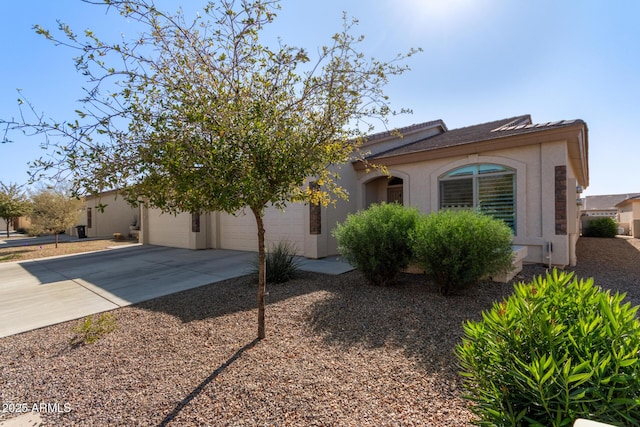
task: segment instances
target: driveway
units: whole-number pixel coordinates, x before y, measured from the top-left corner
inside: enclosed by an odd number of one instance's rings
[[[0,263],[0,337],[3,337],[113,309],[200,286],[248,274],[251,267],[250,263],[255,257],[255,253],[229,250],[204,250],[198,251],[147,245],[134,245],[99,252],[19,262]],[[301,269],[338,275],[353,268],[335,259],[325,260],[304,260]]]

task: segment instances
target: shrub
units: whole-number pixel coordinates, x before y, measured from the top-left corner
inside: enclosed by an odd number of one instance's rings
[[[471,211],[442,211],[422,217],[410,235],[414,255],[417,263],[429,273],[439,285],[443,294],[448,294],[457,288],[461,288],[476,283],[484,276],[499,273],[512,268],[513,252],[511,245],[512,233],[509,227],[502,221]]]
[[[415,208],[407,208],[395,203],[387,204],[372,204],[367,210],[348,215],[343,224],[339,224],[333,233],[338,241],[339,251],[346,260],[362,272],[366,279],[372,284],[385,286],[390,284],[401,270],[407,267],[412,258],[411,248],[408,239],[409,232],[413,229],[420,215]]]
[[[585,232],[585,237],[602,237],[611,238],[616,236],[617,232],[617,224],[612,218],[608,217],[602,217],[591,220],[587,226]]]
[[[96,341],[102,336],[115,330],[116,326],[116,322],[114,316],[109,313],[103,313],[99,316],[88,316],[72,330],[76,335],[71,340],[71,345],[75,347],[82,345],[94,343]]]
[[[273,245],[266,255],[266,281],[269,283],[283,283],[288,281],[294,277],[299,268],[300,263],[296,255],[295,247],[291,242],[285,241],[281,241]],[[257,256],[252,269],[253,273],[257,274],[259,266]]]
[[[481,321],[464,323],[464,338],[456,349],[469,398],[476,403],[471,409],[481,418],[477,425],[492,426],[534,425],[539,426],[571,426],[575,418],[587,418],[617,425],[640,425],[640,324],[636,317],[637,308],[623,302],[624,294],[606,292],[595,286],[592,278],[586,281],[573,278],[573,273],[558,273],[555,269],[552,274],[535,278],[531,284],[517,283],[514,294],[502,302],[494,304],[492,309],[483,313]]]

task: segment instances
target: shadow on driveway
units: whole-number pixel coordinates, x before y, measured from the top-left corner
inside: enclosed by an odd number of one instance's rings
[[[248,252],[221,250],[207,250],[199,251],[153,246],[134,246],[92,253],[63,257],[0,264],[0,337],[9,335],[64,321],[76,319],[87,315],[120,307],[204,285],[248,274],[250,261],[256,255]]]

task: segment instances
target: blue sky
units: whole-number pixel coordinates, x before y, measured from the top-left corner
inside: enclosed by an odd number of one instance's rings
[[[612,2],[585,0],[325,0],[321,1],[282,0],[278,17],[268,30],[269,37],[280,36],[284,42],[314,51],[340,29],[343,10],[360,20],[356,33],[365,35],[366,53],[387,61],[412,47],[421,47],[425,51],[409,61],[412,70],[392,81],[386,90],[394,108],[410,107],[415,113],[391,118],[390,127],[398,127],[442,118],[450,129],[530,113],[534,123],[577,118],[587,121],[589,130],[590,184],[584,195],[640,192],[640,147],[636,129],[640,122],[640,27],[636,22],[640,12],[640,2],[631,0]],[[2,63],[0,70],[0,117],[5,119],[18,116],[16,88],[20,88],[44,115],[59,120],[74,119],[75,100],[82,96],[83,79],[75,70],[72,62],[73,52],[53,45],[33,32],[32,27],[36,23],[53,30],[58,18],[79,32],[89,28],[106,38],[133,31],[132,25],[111,14],[105,15],[104,8],[88,5],[76,0],[23,0],[4,2],[0,28]],[[39,139],[13,135],[14,143],[0,145],[0,182],[27,182],[27,162],[48,153],[39,148]],[[159,7],[173,11],[180,5],[188,14],[200,9],[205,2],[158,0]]]

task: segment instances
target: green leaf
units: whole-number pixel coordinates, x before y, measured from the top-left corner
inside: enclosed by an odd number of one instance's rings
[[[579,383],[575,385],[579,385],[583,383],[587,380],[591,378],[593,374],[590,372],[586,372],[588,373],[580,373],[571,375],[567,378],[567,382],[568,384]]]
[[[637,364],[640,359],[636,358],[630,358],[632,359],[627,359],[619,361],[619,366],[622,367],[627,367],[632,365]]]

